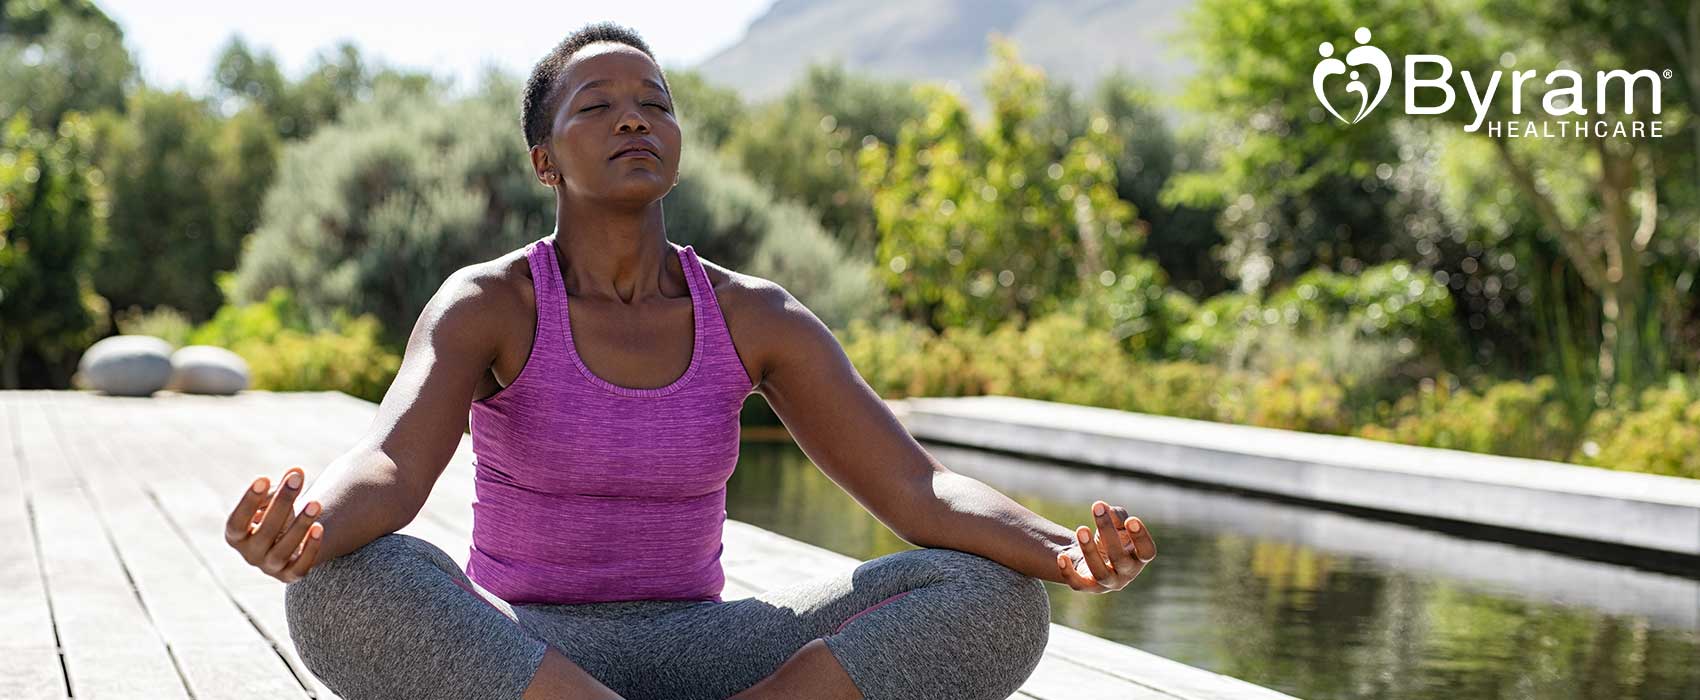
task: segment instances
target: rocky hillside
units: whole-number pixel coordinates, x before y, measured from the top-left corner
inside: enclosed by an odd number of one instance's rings
[[[1116,66],[1122,66],[1162,93],[1177,91],[1192,68],[1174,47],[1191,0],[780,0],[752,24],[740,41],[698,64],[709,79],[738,89],[748,99],[761,100],[778,94],[813,62],[838,61],[853,69],[893,78],[954,81],[973,104],[979,105],[979,74],[988,65],[987,36],[996,32],[1017,41],[1024,61],[1042,66],[1049,74],[1085,88]]]

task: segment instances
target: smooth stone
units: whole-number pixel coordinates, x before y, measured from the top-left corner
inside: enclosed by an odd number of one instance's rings
[[[171,344],[159,337],[140,335],[121,335],[102,339],[90,347],[79,360],[78,370],[82,382],[90,388],[110,395],[125,396],[148,396],[168,385],[174,375],[171,357],[173,350]]]
[[[170,358],[175,371],[170,385],[179,392],[194,394],[231,395],[246,389],[250,382],[249,366],[241,356],[225,348],[206,345],[190,345],[177,350]]]

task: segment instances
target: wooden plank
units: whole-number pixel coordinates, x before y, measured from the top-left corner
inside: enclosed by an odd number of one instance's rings
[[[174,658],[155,629],[149,615],[132,586],[131,575],[117,558],[112,541],[103,527],[93,504],[56,444],[46,412],[39,401],[26,400],[12,405],[18,410],[16,425],[24,488],[34,508],[47,587],[52,597],[54,617],[61,640],[71,696],[78,698],[189,698]]]
[[[284,585],[250,566],[222,540],[225,518],[247,484],[247,473],[217,468],[232,458],[229,436],[211,435],[205,422],[185,434],[173,418],[183,407],[162,396],[147,402],[124,407],[120,424],[109,426],[112,444],[122,449],[149,450],[154,456],[141,462],[146,470],[139,477],[143,495],[152,502],[170,528],[187,544],[262,638],[264,646],[252,650],[282,658],[299,687],[305,685],[308,695],[324,700],[337,697],[301,664],[287,633],[282,594]],[[233,410],[225,406],[200,410],[202,416]],[[223,670],[207,670],[209,676]]]
[[[270,392],[246,392],[236,397],[178,396],[165,421],[184,438],[201,442],[198,474],[203,494],[220,489],[229,489],[233,500],[251,477],[264,472],[274,479],[288,466],[302,466],[311,482],[321,470],[356,441],[364,426],[345,420],[328,424],[314,418],[326,414],[317,406],[279,398]],[[464,568],[469,534],[456,531],[427,512],[400,532],[418,536],[442,548]],[[260,618],[273,620],[271,625],[287,638],[281,592],[271,596],[264,589],[279,584],[265,576],[238,594]],[[241,403],[237,408],[224,408],[218,404],[225,401]],[[198,435],[217,435],[219,440],[210,443]],[[303,667],[299,668],[313,683],[320,683]],[[293,642],[288,645],[290,657],[294,659]],[[261,468],[233,466],[263,464]]]
[[[200,700],[264,697],[307,698],[302,686],[272,645],[243,613],[188,542],[176,533],[153,500],[146,497],[140,480],[171,465],[156,442],[141,439],[145,435],[125,434],[128,443],[119,446],[102,437],[116,435],[122,423],[112,402],[71,399],[50,401],[48,411],[68,463],[87,489],[156,627],[180,664],[192,695]]]
[[[1020,690],[1024,693],[1042,700],[1075,700],[1079,698],[1114,698],[1121,700],[1188,700],[1186,696],[1174,695],[1152,687],[1133,683],[1127,680],[1077,663],[1063,655],[1048,651]]]
[[[15,403],[22,399],[21,392],[0,392],[0,531],[7,534],[0,538],[0,697],[26,699],[66,698],[69,692],[62,662],[41,562],[36,547],[38,536],[26,499],[16,438]]]

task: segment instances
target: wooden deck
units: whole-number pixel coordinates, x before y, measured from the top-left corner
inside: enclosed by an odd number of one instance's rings
[[[305,468],[310,479],[365,432],[377,406],[339,393],[246,392],[231,398],[160,393],[151,398],[122,398],[75,391],[0,391],[0,698],[123,698],[170,699],[337,698],[302,665],[287,634],[281,583],[250,567],[223,542],[222,526],[236,496],[256,474],[277,474],[293,464]],[[1126,699],[1285,698],[1279,693],[1158,657],[1055,624],[1046,657],[1017,697],[1051,699],[1090,697]],[[859,561],[736,521],[727,521],[723,559],[727,576],[726,599],[742,597],[819,572],[854,567]],[[465,438],[422,513],[404,532],[431,540],[464,564],[470,535],[472,488],[470,438]]]

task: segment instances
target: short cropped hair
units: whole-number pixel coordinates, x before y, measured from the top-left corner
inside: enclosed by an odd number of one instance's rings
[[[595,42],[611,42],[623,44],[637,49],[654,61],[654,56],[647,44],[633,29],[605,21],[587,25],[569,35],[536,64],[523,89],[521,109],[521,123],[528,148],[541,144],[548,139],[558,96],[560,76],[571,58],[582,48]],[[671,92],[663,71],[662,84]]]

